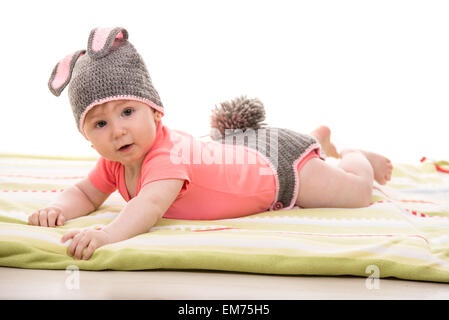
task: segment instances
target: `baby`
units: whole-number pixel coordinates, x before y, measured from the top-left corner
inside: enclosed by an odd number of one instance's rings
[[[261,103],[256,99],[239,98],[230,104],[222,104],[222,110],[215,115],[213,126],[223,134],[214,141],[201,141],[184,132],[170,129],[162,124],[164,109],[159,96],[153,85],[143,60],[128,40],[128,33],[124,28],[92,29],[88,42],[88,48],[68,56],[56,65],[49,81],[49,89],[58,97],[68,84],[69,98],[79,130],[101,157],[85,179],[66,189],[49,206],[30,214],[29,224],[48,227],[63,226],[65,221],[86,215],[98,209],[112,192],[118,190],[127,203],[116,218],[103,228],[68,231],[61,239],[62,243],[71,240],[66,253],[78,259],[88,260],[96,249],[107,244],[124,240],[149,231],[160,218],[191,219],[224,219],[240,217],[269,210],[286,210],[297,206],[304,208],[335,207],[348,208],[369,206],[374,180],[383,185],[391,179],[392,165],[387,158],[371,152],[347,149],[338,153],[332,142],[329,128],[321,126],[308,135],[285,129],[271,128],[261,129],[259,124],[248,125],[252,117],[261,118]],[[322,153],[341,159],[337,167],[325,162]],[[257,137],[258,147],[238,137]],[[224,129],[248,129],[228,134]],[[235,125],[231,122],[237,118],[246,125]],[[241,155],[240,161],[235,159],[234,155]]]

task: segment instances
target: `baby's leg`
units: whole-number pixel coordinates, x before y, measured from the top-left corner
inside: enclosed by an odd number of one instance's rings
[[[348,208],[365,207],[369,205],[371,201],[374,175],[373,168],[368,160],[361,151],[351,150],[343,153],[338,167],[333,166],[318,158],[312,158],[303,166],[298,175],[299,183],[298,197],[295,205],[305,208]]]
[[[331,140],[331,133],[330,129],[326,126],[320,126],[311,132],[310,135],[314,136],[318,141],[327,157],[341,158],[339,157],[341,157],[332,141]]]
[[[344,153],[355,151],[359,151],[367,158],[371,165],[374,171],[374,178],[379,184],[384,185],[391,179],[392,172],[393,166],[390,160],[382,155],[367,151],[361,150],[346,149],[339,153],[337,149],[331,140],[331,133],[330,129],[326,126],[320,126],[310,133],[315,137],[319,142],[322,148],[327,157],[341,158]]]

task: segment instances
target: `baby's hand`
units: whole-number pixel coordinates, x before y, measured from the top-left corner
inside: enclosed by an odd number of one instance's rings
[[[88,260],[92,255],[96,249],[110,242],[109,235],[105,231],[96,229],[85,229],[83,230],[73,230],[63,235],[61,242],[65,242],[70,239],[73,239],[71,243],[67,249],[67,254],[70,256],[75,256],[76,259],[81,259],[82,255],[84,260]],[[83,255],[84,248],[86,250]]]
[[[61,226],[65,223],[65,218],[63,214],[61,209],[56,207],[50,206],[39,210],[32,213],[28,218],[28,224],[38,226],[50,227]]]

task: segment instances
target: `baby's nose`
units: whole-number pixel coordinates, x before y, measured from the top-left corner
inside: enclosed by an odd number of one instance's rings
[[[125,127],[117,126],[114,131],[114,136],[116,137],[120,137],[126,135],[128,132],[126,128]]]

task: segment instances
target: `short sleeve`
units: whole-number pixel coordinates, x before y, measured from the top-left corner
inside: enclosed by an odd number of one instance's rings
[[[116,176],[114,172],[114,166],[112,162],[105,159],[105,158],[101,157],[97,162],[95,167],[89,172],[88,177],[89,181],[97,188],[101,191],[105,193],[110,193],[114,192],[117,188],[116,180]]]
[[[141,178],[141,187],[149,183],[160,180],[175,179],[185,180],[183,188],[181,191],[185,191],[187,187],[191,180],[189,172],[189,168],[187,164],[181,163],[177,164],[170,161],[170,157],[167,155],[159,155],[144,163],[142,167]]]

